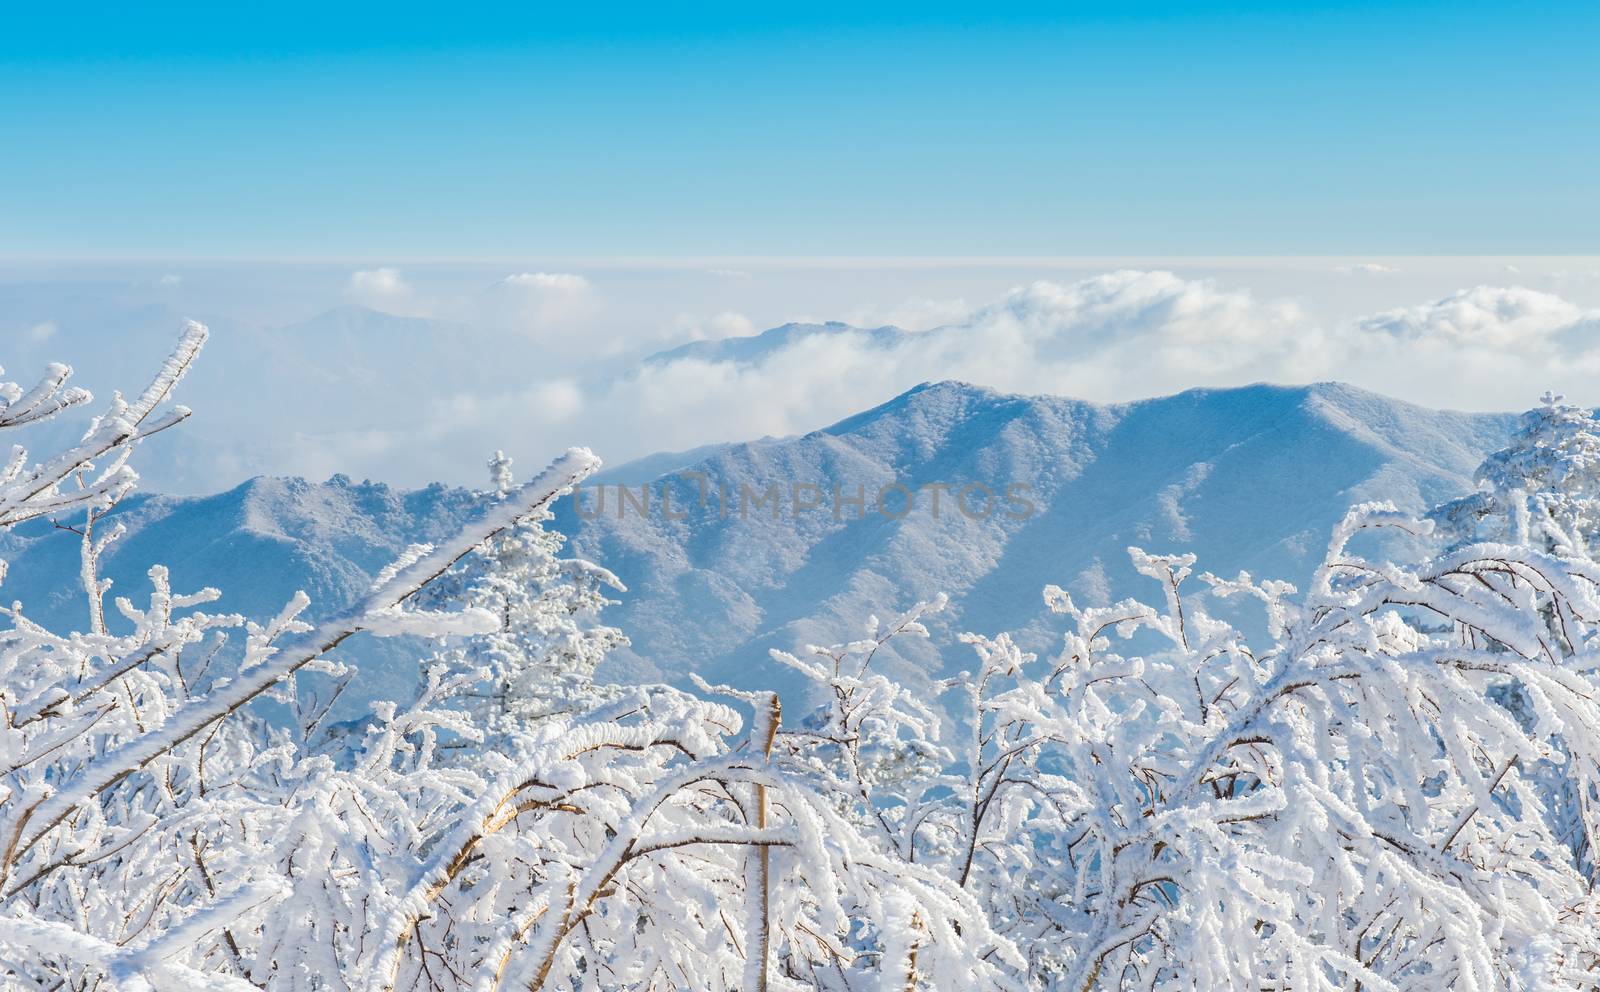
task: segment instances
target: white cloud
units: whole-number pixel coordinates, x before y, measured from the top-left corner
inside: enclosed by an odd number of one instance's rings
[[[1378,263],[1358,263],[1354,264],[1335,267],[1335,272],[1346,273],[1369,274],[1394,274],[1401,273],[1401,269]]]
[[[535,410],[539,411],[542,419],[548,422],[564,422],[577,415],[583,409],[584,403],[583,393],[577,384],[570,380],[562,379],[537,383],[528,391],[528,399]]]
[[[541,272],[514,273],[489,286],[478,298],[474,322],[496,331],[513,333],[536,340],[559,355],[601,354],[615,346],[613,342],[595,334],[591,319],[599,312],[601,301],[592,282],[580,274]]]
[[[1015,290],[1004,299],[938,329],[911,336],[889,348],[850,333],[811,336],[745,364],[688,359],[647,367],[593,390],[588,407],[612,415],[585,418],[597,447],[624,456],[713,442],[803,432],[850,415],[924,381],[953,378],[1017,392],[1059,394],[1112,403],[1206,385],[1225,386],[1265,380],[1294,383],[1336,378],[1422,404],[1484,408],[1521,409],[1550,386],[1577,397],[1600,368],[1600,317],[1554,295],[1518,288],[1480,287],[1326,328],[1294,302],[1263,300],[1246,291],[1163,272],[1121,271],[1066,284],[1039,282]]]
[[[378,269],[356,271],[350,276],[346,289],[346,296],[359,303],[377,308],[387,308],[406,301],[411,295],[411,287],[403,278],[399,270],[392,268],[376,268]]]
[[[675,343],[749,336],[755,332],[754,324],[746,315],[729,310],[704,319],[690,314],[678,314],[665,328],[661,336],[662,340]]]
[[[1576,284],[1580,286],[1600,280],[1600,270],[1578,270],[1558,269],[1550,272],[1546,277],[1548,282],[1566,284]]]
[[[584,293],[592,289],[592,283],[580,274],[535,272],[533,273],[518,273],[506,277],[502,282],[506,285],[548,292],[569,293]]]
[[[1020,392],[1047,392],[1110,400],[1151,394],[1175,387],[1260,378],[1288,370],[1297,375],[1316,366],[1325,342],[1293,304],[1261,303],[1248,294],[1162,272],[1121,271],[1065,285],[1042,282],[1019,288],[1002,301],[937,330],[917,334],[888,349],[859,333],[810,335],[749,365],[688,359],[642,369],[603,388],[599,409],[625,412],[628,424],[650,424],[653,449],[689,447],[703,442],[799,432],[842,418],[927,380],[955,378]],[[622,443],[620,428],[595,443]]]
[[[1589,405],[1600,402],[1600,317],[1590,283],[1547,284],[1545,268],[1517,260],[1539,288],[1474,285],[1500,276],[1500,259],[1446,277],[1407,262],[1407,274],[1379,278],[1334,274],[1331,262],[1290,279],[1222,270],[1265,291],[1158,271],[1123,271],[1003,289],[1005,273],[881,283],[885,306],[854,309],[861,288],[810,275],[789,286],[763,270],[760,295],[710,283],[697,265],[678,283],[655,276],[635,283],[608,269],[602,283],[573,272],[476,272],[447,281],[437,273],[375,269],[349,275],[348,293],[389,312],[415,312],[425,304],[475,333],[449,333],[427,359],[387,355],[381,368],[286,414],[257,405],[236,413],[264,453],[252,471],[368,474],[415,483],[431,478],[480,484],[484,457],[502,446],[528,467],[570,444],[589,444],[611,463],[659,450],[809,431],[865,409],[924,381],[955,378],[1009,391],[1119,402],[1195,387],[1336,379],[1429,406],[1508,410],[1526,408],[1548,387]],[[741,363],[685,359],[637,370],[627,358],[688,340],[748,336],[799,312],[859,324],[892,323],[919,331],[895,342],[840,331],[814,334]],[[20,320],[12,334],[49,337]],[[40,303],[30,321],[56,312]],[[278,383],[301,381],[278,369]]]
[[[912,298],[890,307],[862,307],[846,313],[842,319],[847,323],[861,327],[893,326],[908,330],[921,331],[956,322],[970,313],[973,308],[962,298],[943,300],[923,298]]]
[[[536,382],[518,391],[500,394],[465,392],[435,399],[429,406],[428,416],[420,422],[422,432],[437,437],[489,423],[527,425],[546,425],[568,421],[582,411],[585,397],[577,383],[569,379],[550,379]]]
[[[1359,328],[1423,343],[1435,342],[1454,347],[1470,344],[1483,344],[1514,348],[1528,345],[1576,323],[1582,314],[1578,307],[1555,295],[1518,287],[1511,288],[1481,286],[1457,292],[1431,303],[1382,312],[1359,322]]]

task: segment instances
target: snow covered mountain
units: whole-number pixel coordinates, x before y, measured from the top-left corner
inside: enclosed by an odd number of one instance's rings
[[[947,381],[918,387],[890,402],[805,436],[719,446],[622,465],[558,508],[558,523],[579,553],[614,570],[630,589],[606,616],[634,641],[610,663],[613,678],[682,680],[689,671],[743,686],[790,684],[766,650],[854,638],[869,612],[885,617],[943,590],[953,599],[924,655],[897,660],[922,671],[957,670],[971,663],[950,632],[1021,630],[1030,649],[1048,650],[1059,636],[1042,609],[1041,587],[1055,582],[1088,604],[1153,593],[1128,565],[1126,546],[1198,553],[1198,569],[1230,575],[1240,569],[1301,582],[1332,525],[1352,502],[1383,497],[1415,510],[1466,490],[1481,455],[1505,442],[1514,417],[1432,411],[1338,384],[1201,390],[1135,403],[1105,406],[1048,396],[1017,396]],[[407,492],[336,476],[325,483],[263,477],[208,497],[138,496],[119,513],[129,530],[105,562],[116,595],[144,596],[148,563],[167,563],[179,591],[210,583],[224,590],[219,607],[267,618],[299,587],[312,594],[314,615],[344,607],[408,542],[438,540],[474,510],[470,493],[438,486]],[[52,626],[76,620],[83,603],[71,590],[77,567],[77,536],[40,521],[0,537],[0,555],[13,565],[3,593]],[[365,676],[344,710],[408,692],[418,645],[370,641],[347,646]]]
[[[125,501],[114,515],[128,530],[102,557],[102,574],[114,582],[107,598],[109,620],[116,630],[120,614],[108,605],[118,596],[143,606],[152,588],[145,572],[153,562],[168,566],[175,592],[191,593],[210,584],[223,593],[211,609],[265,621],[276,615],[297,590],[305,590],[313,601],[305,617],[315,620],[340,611],[368,589],[373,576],[412,542],[436,541],[453,535],[478,506],[471,493],[438,485],[405,493],[383,485],[336,476],[325,482],[261,477],[217,495],[193,497],[136,494]],[[78,580],[79,536],[41,519],[0,534],[0,557],[12,566],[1,591],[7,602],[21,599],[30,618],[58,630],[81,629],[86,605]],[[404,697],[414,682],[419,645],[406,639],[382,640],[361,636],[351,640],[339,656],[358,661],[363,675],[344,700],[343,714],[363,712],[372,699]]]
[[[869,348],[890,348],[906,339],[912,332],[888,325],[871,328],[858,327],[842,322],[831,321],[823,323],[793,322],[774,327],[755,335],[739,336],[692,342],[650,355],[641,364],[648,366],[692,359],[709,362],[755,363],[774,353],[812,338],[836,336],[850,336]]]
[[[921,386],[883,405],[803,437],[727,446],[648,485],[649,513],[637,484],[621,502],[615,485],[586,491],[577,506],[564,500],[558,519],[579,552],[612,568],[631,588],[611,617],[634,641],[617,663],[632,677],[677,677],[687,670],[743,686],[786,684],[786,672],[768,659],[767,648],[853,639],[868,614],[887,617],[943,590],[953,607],[938,619],[943,632],[1025,630],[1028,648],[1047,651],[1059,637],[1043,610],[1040,590],[1051,582],[1068,588],[1080,602],[1099,603],[1152,592],[1128,565],[1127,546],[1200,555],[1198,569],[1232,575],[1240,569],[1301,582],[1335,522],[1353,502],[1383,498],[1416,511],[1467,488],[1480,457],[1507,438],[1513,417],[1435,412],[1339,384],[1199,390],[1131,404],[1104,406],[1055,397],[1007,395],[957,382]],[[956,670],[970,661],[936,630],[946,657],[907,659],[917,667]],[[964,486],[986,486],[995,500],[987,517],[982,489],[970,489],[966,510],[954,505]],[[754,505],[774,485],[780,492],[777,520],[769,504]],[[864,512],[833,498],[836,485],[842,498],[866,493]],[[1009,486],[1020,486],[1030,509],[1004,501]]]
[[[17,289],[0,286],[0,311],[19,321],[40,320],[38,334],[2,332],[5,367],[25,378],[49,362],[70,356],[75,382],[102,398],[138,389],[163,359],[186,316],[201,320],[212,331],[204,355],[184,381],[179,399],[197,412],[185,429],[140,453],[140,472],[157,491],[201,494],[284,464],[313,465],[315,474],[380,474],[384,453],[417,445],[419,424],[435,431],[447,429],[450,419],[436,412],[477,396],[524,388],[530,369],[538,367],[540,346],[528,337],[498,335],[461,322],[397,315],[349,303],[284,324],[243,321],[201,309],[184,311],[169,303],[124,304],[89,287],[74,293],[67,286],[50,295],[20,296]],[[80,436],[96,405],[51,421],[32,432],[29,444],[41,450],[61,447]],[[472,478],[494,446],[463,446],[461,463],[445,466],[426,460],[443,477]]]

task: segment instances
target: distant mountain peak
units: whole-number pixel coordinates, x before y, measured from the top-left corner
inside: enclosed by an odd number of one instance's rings
[[[817,337],[841,335],[859,335],[867,347],[889,348],[912,333],[891,325],[867,328],[836,321],[822,323],[790,322],[763,331],[757,334],[691,342],[653,354],[644,359],[644,365],[652,366],[687,360],[749,364],[758,362],[775,353]]]
[[[1514,416],[1430,411],[1339,383],[1211,387],[1117,404],[1098,404],[1058,396],[1013,394],[956,380],[924,382],[872,408],[807,435],[703,450],[693,465],[711,493],[780,492],[779,513],[689,505],[687,521],[609,510],[583,520],[563,505],[557,516],[575,551],[613,569],[631,590],[611,619],[634,639],[613,670],[647,678],[679,678],[688,669],[751,686],[785,677],[766,662],[766,650],[854,638],[867,614],[889,615],[941,590],[952,594],[951,629],[1018,630],[1032,650],[1048,650],[1054,638],[1038,592],[1050,582],[1115,599],[1145,591],[1127,561],[1126,546],[1199,553],[1202,567],[1223,575],[1241,571],[1302,582],[1309,557],[1352,503],[1382,497],[1416,512],[1467,489],[1475,465],[1510,434]],[[973,485],[997,494],[1020,485],[1032,507],[1026,514],[976,516],[952,511],[951,494]],[[867,495],[868,510],[795,512],[787,488],[797,483]],[[912,514],[885,514],[870,506],[886,484],[918,494]],[[676,486],[679,510],[691,489],[673,465],[655,487]],[[930,513],[933,490],[944,492],[943,514]],[[943,663],[930,656],[917,663],[937,671]]]
[[[422,316],[397,314],[356,303],[345,303],[317,313],[307,318],[280,326],[276,329],[277,333],[292,336],[333,332],[374,332],[435,334],[442,330],[461,331],[470,329],[469,325]]]
[[[1415,512],[1467,490],[1477,462],[1508,438],[1516,417],[1429,410],[1339,383],[1194,389],[1176,395],[1105,405],[1051,395],[1017,395],[955,380],[923,382],[884,403],[811,434],[707,447],[643,460],[586,487],[587,517],[568,498],[557,503],[555,525],[572,538],[571,551],[612,569],[630,589],[605,617],[634,641],[607,664],[610,678],[683,680],[689,670],[745,686],[784,683],[766,651],[859,637],[866,614],[889,615],[943,590],[953,597],[935,641],[894,662],[911,681],[968,664],[949,637],[958,630],[1015,631],[1027,650],[1050,651],[1061,635],[1039,597],[1045,583],[1060,584],[1088,603],[1148,592],[1129,566],[1125,547],[1196,552],[1204,570],[1303,580],[1310,558],[1351,503],[1383,497]],[[263,476],[206,497],[135,496],[118,511],[129,532],[107,555],[117,595],[143,595],[149,562],[166,562],[179,590],[212,583],[224,592],[220,608],[270,617],[297,588],[311,592],[316,612],[343,608],[409,543],[441,540],[480,505],[473,493],[436,486],[408,491],[337,475],[324,482]],[[5,590],[47,623],[77,619],[82,597],[66,595],[78,570],[73,536],[42,526],[0,535],[0,554],[13,564]],[[347,646],[366,674],[352,702],[405,695],[423,650],[385,642]],[[1029,512],[976,514],[958,510],[955,495],[974,484],[1002,497],[1008,486],[1022,486]],[[875,504],[883,486],[902,486],[916,495],[913,513],[883,513]],[[649,488],[651,512],[618,511],[617,484]],[[740,512],[739,497],[779,489],[777,507]],[[814,486],[823,504],[802,512],[795,508],[794,484]],[[835,486],[845,496],[862,493],[860,509],[833,504]],[[604,513],[592,512],[603,481],[612,491]],[[675,487],[670,517],[660,501],[667,486]],[[932,492],[943,491],[942,513],[931,513]],[[705,498],[685,468],[705,477]],[[722,512],[717,495],[725,489],[734,501]]]

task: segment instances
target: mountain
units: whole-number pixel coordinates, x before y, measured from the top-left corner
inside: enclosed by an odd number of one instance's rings
[[[1339,384],[1196,390],[1136,403],[1100,405],[1057,397],[1009,395],[957,382],[922,385],[880,406],[808,435],[710,447],[623,465],[557,506],[557,522],[576,552],[611,568],[630,588],[606,617],[634,641],[608,663],[611,678],[683,680],[689,671],[741,686],[795,687],[789,672],[769,660],[767,650],[854,638],[868,614],[890,617],[917,600],[948,591],[952,607],[934,622],[935,641],[886,659],[906,679],[959,670],[971,663],[954,632],[1017,630],[1028,650],[1052,650],[1060,629],[1044,611],[1040,589],[1054,582],[1087,604],[1160,593],[1128,565],[1126,547],[1198,553],[1197,569],[1230,575],[1241,569],[1303,583],[1333,524],[1353,502],[1382,498],[1416,511],[1464,491],[1482,455],[1506,442],[1515,417],[1432,411]],[[475,508],[472,494],[438,485],[408,492],[336,476],[324,483],[264,477],[207,497],[135,496],[118,511],[129,532],[107,557],[114,595],[145,596],[149,563],[166,563],[180,592],[211,584],[224,591],[219,607],[267,619],[300,587],[312,594],[314,616],[344,607],[409,543],[439,539],[453,531]],[[32,617],[58,628],[80,621],[76,535],[37,522],[0,537],[0,557],[12,562],[5,598],[22,599]],[[343,648],[365,675],[340,712],[351,716],[372,699],[407,694],[422,644],[370,640]]]
[[[661,477],[691,466],[733,446],[725,443],[713,443],[682,451],[658,452],[614,466],[604,466],[593,478],[593,483],[611,483],[627,485],[638,485],[651,482]]]
[[[110,605],[117,596],[142,606],[150,594],[149,565],[167,565],[175,592],[190,593],[210,584],[223,594],[208,610],[239,613],[259,621],[271,620],[298,589],[312,597],[306,618],[315,620],[343,609],[369,588],[373,576],[413,542],[437,541],[453,535],[480,506],[469,492],[437,486],[406,492],[337,475],[322,484],[294,478],[256,478],[223,493],[201,497],[134,494],[118,507],[113,518],[127,529],[125,535],[111,545],[102,561],[102,575],[114,582],[106,600],[113,630],[120,615]],[[0,557],[12,566],[2,588],[6,601],[21,600],[28,617],[55,630],[82,629],[86,607],[78,576],[79,536],[41,519],[0,534]],[[359,637],[347,642],[340,655],[359,662],[363,676],[342,701],[341,714],[363,713],[373,698],[404,698],[415,680],[416,660],[426,648],[413,640]]]
[[[1470,475],[1484,453],[1505,442],[1515,418],[1428,410],[1340,384],[1203,389],[1135,403],[1102,406],[1058,397],[1008,395],[958,382],[923,385],[881,406],[799,438],[726,446],[647,485],[650,513],[637,484],[621,502],[616,485],[591,488],[558,509],[558,521],[578,552],[613,569],[631,590],[610,617],[634,642],[614,663],[629,678],[678,678],[689,669],[739,686],[789,685],[788,673],[767,658],[767,649],[852,639],[869,613],[888,618],[918,600],[949,592],[952,606],[934,625],[942,657],[918,646],[901,672],[954,671],[969,663],[949,636],[960,630],[1019,631],[1030,650],[1049,650],[1060,637],[1039,595],[1046,583],[1064,585],[1083,603],[1160,594],[1129,565],[1126,547],[1199,554],[1198,569],[1231,575],[1239,570],[1304,582],[1334,523],[1354,502],[1382,498],[1416,511],[1471,487]],[[983,518],[982,489],[969,490],[969,513],[951,509],[952,497],[975,483],[995,493],[995,510]],[[867,492],[866,512],[832,502],[836,484],[842,497]],[[891,488],[882,513],[875,495],[896,484],[917,495],[911,512],[900,515],[907,492]],[[781,490],[777,517],[755,501],[775,484]],[[1006,486],[1022,486],[1029,508],[1005,503]],[[796,511],[795,484],[805,504],[822,494],[821,507]],[[941,513],[933,513],[933,485],[943,483]]]
[[[333,414],[347,409],[333,394],[351,391],[397,410],[443,389],[460,390],[503,378],[505,373],[487,362],[469,360],[481,357],[477,350],[486,336],[465,324],[422,317],[396,315],[352,304],[331,309],[301,321],[261,331],[253,342],[256,360],[270,363],[273,370],[271,381],[301,383],[305,399],[320,400]],[[212,360],[221,373],[240,367],[231,354]],[[338,423],[319,417],[318,423]]]
[[[645,366],[660,365],[691,359],[709,362],[731,362],[746,364],[758,362],[766,356],[810,339],[847,335],[861,338],[867,346],[887,349],[897,344],[913,333],[893,326],[862,328],[835,321],[823,323],[792,322],[769,329],[758,334],[692,342],[650,355],[643,360]]]
[[[273,464],[313,465],[318,474],[340,471],[362,474],[396,471],[393,450],[415,444],[419,433],[449,424],[448,412],[482,395],[521,388],[539,359],[537,342],[514,336],[504,339],[455,322],[391,314],[356,305],[344,305],[283,325],[247,322],[170,303],[110,300],[94,287],[59,287],[51,297],[23,296],[0,285],[0,313],[14,303],[23,321],[40,317],[39,334],[0,335],[7,375],[30,383],[48,361],[71,357],[75,383],[90,389],[99,402],[39,426],[25,441],[41,452],[74,441],[116,390],[134,394],[145,386],[171,348],[187,315],[206,323],[212,332],[204,351],[179,388],[176,399],[197,411],[184,429],[140,453],[140,470],[152,490],[202,494],[219,483],[257,475]],[[459,463],[438,469],[474,478],[492,449],[462,453]]]

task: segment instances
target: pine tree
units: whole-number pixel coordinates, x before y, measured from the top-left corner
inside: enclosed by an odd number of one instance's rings
[[[582,559],[560,557],[567,538],[543,525],[554,516],[546,508],[490,540],[431,586],[426,597],[432,605],[481,608],[499,618],[499,629],[452,644],[435,658],[452,672],[470,674],[476,683],[460,697],[491,745],[483,750],[490,754],[513,743],[542,721],[585,714],[615,695],[612,688],[595,682],[595,670],[610,649],[629,643],[618,629],[598,623],[600,610],[613,603],[606,591],[626,591],[623,585],[610,571]],[[504,500],[513,487],[512,462],[501,450],[488,463],[491,487],[482,497],[491,506]]]
[[[1429,515],[1439,524],[1439,533],[1450,543],[1492,542],[1536,545],[1546,550],[1571,555],[1589,555],[1600,532],[1600,423],[1589,410],[1564,403],[1564,397],[1546,392],[1539,406],[1525,413],[1509,445],[1489,455],[1474,474],[1479,490],[1441,505]]]

